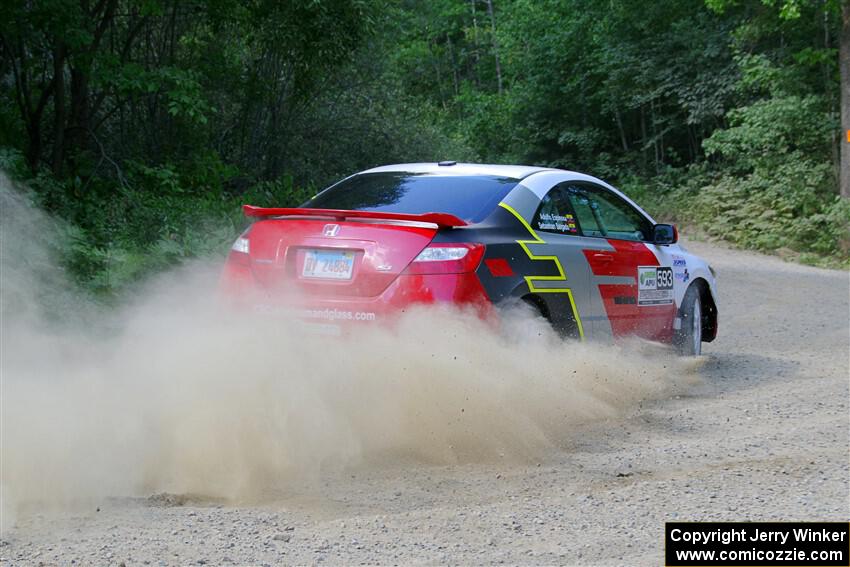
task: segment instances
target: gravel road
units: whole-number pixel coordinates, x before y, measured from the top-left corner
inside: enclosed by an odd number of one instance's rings
[[[305,563],[385,564],[395,563],[663,565],[663,522],[671,520],[846,520],[850,517],[850,468],[848,419],[850,346],[849,274],[789,264],[778,259],[695,242],[688,247],[708,259],[720,275],[720,338],[707,346],[701,382],[676,397],[647,403],[626,418],[584,426],[573,446],[538,463],[426,467],[398,462],[330,476],[276,493],[260,506],[236,506],[190,496],[161,495],[147,498],[110,499],[84,511],[24,514],[2,537],[0,560],[4,565],[201,565]]]

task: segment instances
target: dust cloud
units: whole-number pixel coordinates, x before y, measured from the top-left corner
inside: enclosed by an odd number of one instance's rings
[[[561,342],[541,320],[517,308],[496,327],[470,315],[446,308],[417,309],[390,326],[366,324],[351,338],[327,337],[308,332],[300,322],[268,314],[224,310],[216,293],[220,262],[195,263],[160,277],[136,291],[123,307],[102,311],[74,292],[50,256],[51,239],[62,237],[57,223],[27,204],[26,196],[1,178],[2,277],[2,336],[0,354],[2,421],[1,458],[3,523],[8,527],[20,505],[58,505],[113,496],[142,496],[158,493],[198,494],[235,500],[258,498],[265,490],[329,472],[387,462],[450,463],[538,458],[554,448],[568,446],[575,426],[593,420],[613,418],[635,410],[639,400],[667,395],[694,374],[671,356],[631,345],[605,346]]]

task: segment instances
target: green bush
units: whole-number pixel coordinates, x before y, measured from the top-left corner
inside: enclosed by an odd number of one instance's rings
[[[828,165],[798,161],[779,166],[768,175],[760,171],[741,177],[726,175],[720,177],[712,184],[705,186],[693,196],[693,206],[690,216],[710,234],[743,246],[766,251],[788,248],[799,251],[810,251],[829,254],[837,251],[836,242],[823,242],[823,236],[812,231],[810,219],[824,210],[825,201],[819,198],[816,191],[832,173]]]
[[[804,262],[834,265],[850,265],[850,204],[836,195],[836,170],[830,159],[831,135],[836,125],[823,100],[814,96],[775,96],[729,112],[730,127],[716,131],[704,144],[705,150],[715,161],[709,165],[697,166],[666,176],[660,176],[647,188],[638,189],[655,207],[702,228],[708,235],[726,240],[740,246],[769,252],[794,250]]]
[[[798,157],[769,171],[762,170],[738,176],[705,166],[698,166],[672,171],[650,180],[628,179],[622,185],[623,190],[660,221],[673,221],[692,226],[705,235],[730,242],[737,246],[772,253],[793,251],[798,260],[808,263],[830,266],[850,266],[850,201],[825,193],[822,189],[833,181],[835,175],[831,164],[815,163]]]
[[[31,189],[37,205],[51,215],[62,219],[56,242],[52,242],[53,252],[74,282],[90,293],[108,302],[148,277],[193,258],[223,258],[232,242],[248,223],[241,211],[241,204],[248,203],[264,206],[297,206],[312,196],[317,190],[311,187],[297,187],[290,176],[254,184],[242,193],[228,193],[223,182],[236,174],[226,168],[217,168],[217,174],[202,175],[197,164],[182,168],[172,164],[157,166],[128,163],[123,181],[104,178],[92,178],[86,181],[75,178],[60,181],[46,172],[27,178],[18,152],[4,150],[0,155],[0,165]],[[206,163],[215,170],[215,159]]]

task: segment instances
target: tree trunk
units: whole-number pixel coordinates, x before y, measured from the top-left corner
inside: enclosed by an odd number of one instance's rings
[[[74,128],[73,133],[69,135],[66,143],[67,157],[71,160],[75,160],[79,151],[85,149],[89,140],[88,136],[91,130],[89,120],[90,95],[88,70],[72,67],[70,73],[70,114],[68,124],[69,128]]]
[[[460,82],[458,72],[458,64],[455,57],[453,45],[451,37],[447,35],[447,43],[448,51],[452,72],[453,83],[454,91],[454,96],[458,96],[460,91],[459,90],[459,84]]]
[[[439,47],[434,39],[431,43],[431,50],[433,55],[432,59],[435,73],[435,77],[440,97],[441,104],[444,109],[448,109],[447,97],[445,96],[442,78],[441,68],[439,56]]]
[[[499,53],[498,41],[496,35],[496,24],[492,0],[487,0],[487,7],[491,25],[492,39],[492,45],[494,54],[498,93],[501,94],[503,89],[502,77]]]
[[[655,170],[656,174],[660,173],[660,156],[658,142],[657,128],[655,106],[655,98],[650,100],[650,121],[652,136]]]
[[[473,47],[474,45],[473,54],[474,63],[473,70],[474,80],[476,87],[480,87],[480,80],[478,70],[480,59],[478,37],[478,31],[476,9],[476,0],[471,0],[471,7],[473,27]]]
[[[33,175],[38,171],[41,154],[41,125],[40,120],[32,121],[26,124],[27,137],[28,139],[24,154],[25,160]]]
[[[53,174],[61,177],[64,157],[66,112],[65,107],[65,48],[61,40],[57,40],[57,44],[54,49],[53,55],[54,91],[54,134],[52,158],[51,162]]]
[[[843,136],[840,129],[831,136],[831,147],[833,171],[833,175],[836,185],[840,185],[841,155],[842,140]],[[825,50],[831,49],[830,16],[830,9],[824,0],[822,13],[823,31],[823,46]],[[834,71],[834,67],[831,61],[824,61],[821,65],[824,89],[825,92],[830,92],[831,88]],[[829,105],[829,113],[832,115],[838,114],[840,117],[840,87],[838,100],[830,96]]]
[[[640,107],[641,131],[642,160],[643,170],[646,171],[647,167],[647,135],[646,120],[645,105],[643,102]]]
[[[850,199],[850,0],[842,0],[842,24],[839,49],[841,94],[841,122],[842,126],[841,145],[840,186],[840,193],[843,198]]]
[[[618,107],[615,106],[614,113],[616,122],[620,136],[621,145],[624,152],[628,152],[629,149],[628,142],[621,115]]]
[[[41,160],[42,142],[42,117],[47,104],[52,97],[55,86],[55,76],[51,76],[49,81],[40,85],[38,89],[41,93],[37,102],[33,105],[34,92],[30,85],[28,51],[23,42],[20,38],[13,44],[0,35],[5,52],[8,53],[14,79],[16,100],[24,123],[27,139],[25,144],[24,155],[27,164],[33,174],[37,172]]]

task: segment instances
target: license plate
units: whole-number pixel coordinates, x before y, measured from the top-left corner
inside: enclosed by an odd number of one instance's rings
[[[306,278],[347,280],[352,278],[353,266],[355,254],[350,251],[318,250],[306,250],[302,272],[302,277]]]

